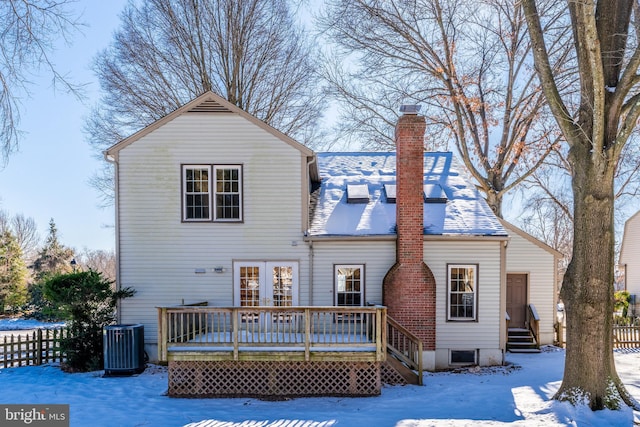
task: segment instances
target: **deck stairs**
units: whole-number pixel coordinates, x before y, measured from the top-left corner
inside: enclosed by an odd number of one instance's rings
[[[409,384],[422,385],[423,368],[422,363],[423,345],[421,340],[389,315],[387,317],[387,356],[385,364],[391,371],[395,372],[395,375],[387,375],[388,384]]]
[[[422,385],[422,382],[418,373],[418,372],[409,367],[403,362],[397,358],[391,353],[388,353],[386,363],[400,375],[403,379],[405,384],[412,385]]]
[[[529,329],[523,328],[508,328],[507,351],[514,353],[540,353],[540,348],[539,344]]]

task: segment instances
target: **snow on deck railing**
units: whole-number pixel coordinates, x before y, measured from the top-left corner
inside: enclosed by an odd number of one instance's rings
[[[159,361],[168,361],[168,353],[189,351],[198,352],[232,351],[234,360],[238,360],[239,352],[258,352],[273,351],[304,352],[307,361],[311,351],[342,352],[346,351],[375,353],[377,360],[386,360],[386,307],[233,307],[227,308],[203,306],[158,307],[159,322],[158,335]]]

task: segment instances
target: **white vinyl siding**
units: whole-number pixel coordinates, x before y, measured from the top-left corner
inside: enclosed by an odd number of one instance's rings
[[[636,296],[636,310],[640,305],[640,211],[628,219],[624,228],[624,234],[621,249],[619,264],[625,267],[625,289],[631,294]],[[636,315],[640,314],[637,310]]]
[[[500,246],[504,242],[496,241],[432,241],[426,240],[424,245],[425,261],[432,271],[436,282],[436,350],[442,350],[443,355],[442,359],[447,363],[449,358],[448,349],[459,349],[463,350],[474,349],[500,349],[500,322],[505,313],[500,313],[500,290],[501,284],[500,261]],[[448,305],[447,266],[453,264],[476,265],[478,276],[478,290],[475,322],[448,321]]]
[[[507,273],[527,274],[528,282],[528,302],[534,305],[540,319],[541,344],[553,344],[554,336],[554,324],[556,317],[556,298],[555,279],[556,269],[554,255],[541,247],[523,237],[516,232],[510,231],[510,239],[507,249]]]
[[[424,242],[425,254],[425,261],[434,274],[437,290],[436,323],[436,347],[443,350],[445,367],[449,358],[449,349],[490,349],[500,353],[500,319],[504,317],[504,313],[500,314],[500,249],[501,241],[438,241],[428,240]],[[366,271],[365,303],[382,303],[382,284],[385,276],[395,262],[396,253],[395,240],[330,241],[313,241],[313,305],[333,305],[334,298],[333,279],[334,265],[343,263],[364,264]],[[477,265],[479,289],[477,297],[476,322],[455,322],[447,320],[447,264],[468,264]]]
[[[303,192],[307,188],[303,180],[306,157],[300,152],[237,114],[183,114],[121,150],[118,157],[118,201],[119,221],[118,236],[120,268],[120,286],[129,286],[137,290],[135,297],[123,300],[120,321],[124,323],[143,322],[145,329],[145,341],[157,342],[157,306],[204,301],[215,306],[233,306],[233,279],[232,264],[234,260],[291,260],[299,263],[299,275],[306,284],[308,276],[308,247],[303,241]],[[182,222],[182,195],[180,166],[191,164],[243,165],[244,206],[242,223],[206,222]],[[308,300],[307,288],[301,286],[299,298],[303,302]],[[206,274],[195,274],[195,269],[204,269]],[[222,267],[222,273],[213,272],[215,267]]]
[[[331,241],[323,242],[313,241],[313,300],[308,303],[319,306],[333,306],[336,300],[334,271],[336,265],[363,265],[366,273],[366,282],[363,297],[363,304],[382,304],[382,283],[385,275],[395,262],[395,240],[390,239],[385,241]]]

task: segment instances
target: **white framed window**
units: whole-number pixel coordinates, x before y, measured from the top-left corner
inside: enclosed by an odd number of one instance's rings
[[[218,221],[223,222],[239,222],[243,220],[242,202],[243,198],[242,189],[242,165],[182,165],[182,219],[186,222]]]
[[[477,296],[478,274],[478,266],[471,264],[451,264],[447,266],[448,301],[447,314],[448,320],[459,321],[472,321],[477,319]]]
[[[364,265],[360,264],[351,264],[347,265],[334,265],[335,289],[335,306],[362,306],[364,301]]]
[[[214,196],[214,221],[242,221],[242,167],[239,165],[217,165],[213,167],[215,179]]]
[[[183,221],[207,221],[211,220],[210,165],[182,165],[183,201]]]

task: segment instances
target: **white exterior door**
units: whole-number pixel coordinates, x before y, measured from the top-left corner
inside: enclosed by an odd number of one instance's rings
[[[298,305],[298,263],[289,261],[271,261],[265,262],[247,261],[247,262],[234,262],[234,305],[241,307],[256,307],[260,306],[287,307]]]

